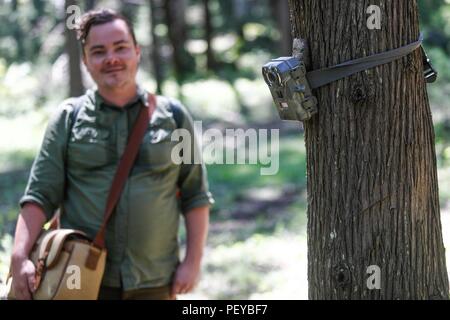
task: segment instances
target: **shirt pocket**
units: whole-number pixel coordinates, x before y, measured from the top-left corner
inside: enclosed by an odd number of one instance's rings
[[[172,149],[176,142],[172,142],[171,139],[172,130],[164,128],[152,129],[154,128],[149,128],[146,133],[141,144],[137,159],[137,165],[153,171],[163,171],[174,165],[171,158]]]
[[[112,156],[113,154],[111,146],[108,139],[109,137],[109,132],[105,130],[100,130],[92,128],[82,128],[81,130],[75,131],[72,134],[68,147],[68,165],[73,168],[89,171],[104,167],[112,162]]]

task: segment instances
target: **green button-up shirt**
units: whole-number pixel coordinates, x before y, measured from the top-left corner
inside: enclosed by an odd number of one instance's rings
[[[198,164],[174,164],[171,159],[172,148],[179,142],[171,140],[171,133],[178,128],[187,129],[194,138],[193,121],[185,107],[176,100],[158,96],[156,107],[143,140],[134,166],[126,183],[114,213],[107,227],[106,242],[108,253],[103,285],[115,287],[123,286],[124,290],[169,285],[179,259],[177,238],[180,213],[185,213],[194,208],[212,204],[213,200],[208,190],[205,166]],[[81,229],[93,238],[101,226],[108,193],[119,161],[124,151],[134,123],[140,110],[147,100],[147,92],[139,88],[136,100],[121,108],[108,105],[96,91],[88,90],[84,96],[65,100],[50,119],[41,148],[33,164],[25,194],[20,200],[21,207],[27,202],[39,203],[49,219],[57,208],[61,207],[61,227],[66,228]],[[80,106],[76,119],[72,119],[75,104]],[[197,149],[196,141],[193,137],[191,147]],[[177,198],[177,189],[181,195]]]

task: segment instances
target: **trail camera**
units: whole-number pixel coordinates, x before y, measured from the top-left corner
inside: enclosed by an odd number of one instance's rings
[[[419,39],[413,43],[394,49],[364,57],[344,62],[333,66],[311,71],[307,73],[303,61],[295,56],[291,57],[282,57],[272,60],[263,66],[262,71],[263,77],[269,88],[281,119],[288,120],[306,121],[317,113],[317,100],[312,94],[311,89],[316,89],[332,82],[375,67],[401,58],[411,53],[418,48],[421,47],[423,59],[424,71],[424,76],[427,83],[431,83],[436,80],[437,74],[425,52],[421,45],[423,40],[423,35],[420,34]],[[296,43],[295,38],[294,40],[294,50]]]
[[[288,120],[304,121],[310,119],[317,111],[317,99],[312,95],[310,87],[306,78],[306,70],[304,64],[294,57],[282,57],[272,60],[263,66],[262,73],[265,81],[269,87],[271,93],[281,119]]]

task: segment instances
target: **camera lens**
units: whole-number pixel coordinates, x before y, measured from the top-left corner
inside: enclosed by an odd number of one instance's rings
[[[273,83],[277,81],[277,77],[274,73],[273,71],[269,71],[268,74],[268,78],[271,83]]]
[[[267,71],[266,69],[266,75],[268,84],[271,86],[275,85],[279,86],[281,83],[280,78],[277,71],[272,69],[268,69]]]

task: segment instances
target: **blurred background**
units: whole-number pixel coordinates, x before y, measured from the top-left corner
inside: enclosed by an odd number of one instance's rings
[[[212,208],[210,233],[204,259],[202,279],[194,293],[179,298],[200,299],[307,299],[306,210],[306,174],[305,151],[301,124],[280,122],[273,106],[270,93],[261,76],[261,66],[274,57],[291,54],[291,37],[287,0],[130,0],[126,1],[0,0],[0,177],[0,279],[4,280],[8,270],[13,234],[18,213],[18,201],[24,191],[32,162],[40,145],[48,118],[62,100],[69,96],[80,95],[93,84],[80,61],[80,53],[73,32],[68,32],[65,25],[66,9],[72,4],[78,5],[82,12],[92,8],[109,7],[121,12],[134,23],[137,39],[143,49],[139,80],[147,89],[180,99],[190,109],[195,120],[203,120],[203,129],[254,128],[280,128],[280,168],[278,174],[271,176],[260,176],[261,165],[208,165],[209,183],[217,203]],[[425,47],[439,75],[437,82],[428,87],[435,129],[442,220],[446,247],[450,249],[450,0],[419,0],[422,30],[425,36]],[[181,227],[180,238],[184,244],[185,234]],[[450,268],[450,255],[447,250],[447,264]]]

